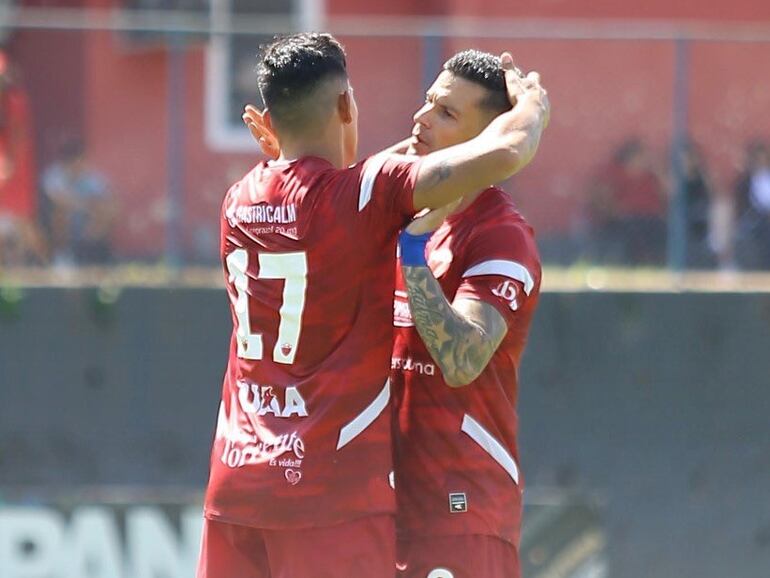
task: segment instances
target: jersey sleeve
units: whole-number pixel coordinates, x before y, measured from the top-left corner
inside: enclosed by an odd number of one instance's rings
[[[359,178],[358,201],[358,211],[378,225],[387,224],[389,228],[401,229],[416,213],[413,202],[413,196],[419,165],[421,161],[418,157],[381,153],[363,161]]]
[[[463,261],[463,272],[461,282],[454,299],[469,299],[480,300],[493,306],[504,318],[510,330],[517,319],[517,313],[525,308],[531,300],[536,300],[539,293],[541,277],[541,268],[533,234],[528,227],[520,225],[507,225],[485,230],[474,236],[469,241]]]

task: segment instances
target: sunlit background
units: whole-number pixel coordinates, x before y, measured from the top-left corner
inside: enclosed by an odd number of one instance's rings
[[[193,576],[200,533],[200,509],[230,324],[219,261],[219,207],[226,189],[261,158],[239,117],[245,103],[260,104],[254,71],[260,44],[282,32],[329,29],[346,45],[351,80],[360,109],[361,159],[409,135],[413,117],[443,62],[459,49],[510,50],[520,68],[540,70],[553,104],[552,121],[533,164],[504,185],[536,231],[545,271],[543,296],[521,372],[520,443],[527,490],[521,557],[525,578],[765,578],[770,575],[770,44],[770,4],[765,0],[650,0],[639,2],[584,0],[35,0],[1,1],[0,9],[0,578],[179,578]]]

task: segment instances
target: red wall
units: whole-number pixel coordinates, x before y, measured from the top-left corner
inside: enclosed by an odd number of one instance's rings
[[[495,53],[510,49],[523,68],[540,70],[552,103],[552,121],[542,141],[540,150],[532,165],[514,179],[515,197],[522,211],[537,226],[539,233],[569,229],[578,214],[587,180],[598,164],[605,162],[614,146],[631,135],[640,136],[658,150],[666,146],[670,135],[672,103],[673,47],[670,43],[614,42],[495,41],[483,40],[469,43],[474,47]],[[448,55],[469,45],[464,40],[449,43]]]
[[[407,15],[426,15],[441,14],[447,11],[449,3],[444,0],[371,0],[364,2],[360,0],[326,0],[327,13],[332,16],[339,15],[386,15],[390,16]]]
[[[85,90],[84,35],[76,32],[62,31],[43,31],[27,30],[15,34],[12,38],[8,49],[11,58],[17,68],[21,83],[28,91],[33,112],[33,129],[39,166],[43,167],[45,162],[53,156],[64,139],[81,136],[85,117]]]
[[[743,21],[770,20],[770,3],[763,0],[733,0],[728,3],[715,0],[646,0],[634,2],[613,0],[483,0],[446,0],[447,11],[454,14],[487,17],[494,16],[524,18],[583,18],[587,19],[604,18],[679,20]]]
[[[116,232],[116,240],[123,253],[132,256],[154,256],[162,253],[164,246],[164,223],[169,209],[166,200],[168,179],[169,115],[167,76],[169,59],[165,50],[159,47],[142,47],[128,42],[113,33],[93,33],[88,35],[87,62],[88,77],[87,92],[88,111],[85,130],[92,164],[109,176],[114,191],[121,201],[121,215]],[[175,141],[182,141],[185,179],[182,189],[184,212],[181,230],[186,244],[190,243],[197,227],[205,227],[216,236],[221,199],[229,183],[246,172],[256,155],[228,154],[211,151],[205,143],[204,124],[204,49],[199,45],[191,45],[185,56],[185,100],[175,104],[183,109],[184,134],[175,136]]]
[[[670,137],[675,48],[672,42],[574,41],[498,41],[465,39],[445,42],[444,56],[469,45],[496,52],[509,48],[523,67],[540,69],[553,101],[553,120],[536,161],[514,184],[522,209],[543,234],[570,229],[589,173],[609,156],[611,149],[627,136],[640,135],[648,141],[663,162]],[[162,49],[137,50],[127,46],[113,33],[89,33],[59,51],[26,41],[21,56],[31,77],[41,68],[29,63],[46,57],[47,72],[33,78],[33,105],[47,126],[81,125],[95,166],[108,174],[123,207],[118,234],[120,249],[128,255],[157,254],[162,246],[167,160],[166,56]],[[732,181],[745,142],[756,135],[770,136],[770,81],[760,71],[770,60],[770,44],[693,43],[690,72],[690,122],[693,134],[704,146],[723,189]],[[423,41],[414,38],[342,37],[348,49],[351,76],[361,111],[361,154],[368,154],[407,135],[411,127],[411,116],[422,100]],[[723,3],[655,0],[633,4],[604,0],[513,2],[509,0],[434,0],[424,3],[402,0],[361,3],[353,0],[327,0],[330,15],[371,13],[392,14],[441,13],[478,16],[586,18],[720,19]],[[204,142],[203,47],[191,48],[186,58],[186,86],[184,138],[186,218],[183,229],[188,238],[200,226],[216,229],[219,201],[228,183],[251,164],[257,156],[210,152]],[[770,1],[733,0],[727,20],[770,19]],[[65,46],[52,35],[47,37],[46,46]],[[67,85],[66,99],[61,100],[60,85]]]

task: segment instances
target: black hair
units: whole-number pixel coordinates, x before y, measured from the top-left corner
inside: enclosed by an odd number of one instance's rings
[[[486,89],[489,94],[482,100],[481,105],[496,112],[501,113],[513,108],[507,94],[504,72],[502,68],[500,57],[482,51],[470,49],[457,53],[444,64],[443,69],[458,77],[475,83]]]
[[[312,116],[317,112],[315,108],[308,106],[309,96],[325,81],[334,77],[347,79],[346,58],[343,46],[331,34],[319,33],[302,33],[288,36],[275,38],[273,42],[263,48],[257,71],[257,82],[263,100],[276,124],[290,130],[297,129],[312,123]]]

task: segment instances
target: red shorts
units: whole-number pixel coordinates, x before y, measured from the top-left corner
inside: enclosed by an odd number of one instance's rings
[[[229,524],[206,519],[204,523],[197,578],[393,578],[395,565],[395,525],[392,515],[379,515],[366,517],[333,526],[311,528],[271,530]]]
[[[459,536],[448,536],[423,537],[398,542],[398,578],[517,578],[521,577],[517,548],[508,542],[494,536],[476,535]]]

